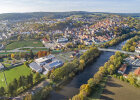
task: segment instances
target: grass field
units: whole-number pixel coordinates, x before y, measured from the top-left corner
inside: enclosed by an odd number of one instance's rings
[[[26,65],[20,65],[22,66],[18,66],[14,68],[7,70],[4,71],[6,78],[8,84],[16,78],[18,79],[19,77],[23,75],[24,76],[26,76],[30,74],[31,73],[31,69],[25,66]],[[4,80],[4,76],[2,72],[0,72],[0,87],[3,86],[5,87],[6,85]]]
[[[43,45],[40,40],[30,40],[26,41],[25,40],[21,41],[16,41],[11,43],[6,46],[6,50],[10,50],[23,47],[43,47]]]
[[[130,85],[130,84],[127,83],[114,78],[112,78],[110,77],[107,82],[105,89],[104,88],[102,95],[101,93],[101,98],[99,99],[104,100],[140,100],[140,90],[139,88],[135,88],[135,87]]]

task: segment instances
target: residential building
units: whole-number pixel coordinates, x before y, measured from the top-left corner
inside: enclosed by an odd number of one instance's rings
[[[120,74],[124,74],[127,68],[127,64],[124,64],[119,68],[118,73]]]

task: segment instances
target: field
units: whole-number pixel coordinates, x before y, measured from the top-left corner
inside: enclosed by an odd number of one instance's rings
[[[23,75],[24,76],[26,76],[30,74],[31,73],[31,69],[25,66],[26,65],[20,65],[22,66],[18,66],[14,68],[7,70],[4,71],[6,79],[6,80],[8,84],[16,78],[18,79],[19,77]],[[6,85],[4,80],[5,80],[3,72],[0,72],[0,87],[3,86],[5,87]]]
[[[114,78],[112,78],[110,77],[107,82],[106,86],[101,95],[101,100],[140,100],[140,89],[134,87],[127,83]]]
[[[22,40],[24,41],[16,41],[11,43],[7,45],[5,49],[8,50],[10,50],[23,47],[43,47],[43,43],[42,45],[41,41],[37,40],[30,40],[26,41]]]

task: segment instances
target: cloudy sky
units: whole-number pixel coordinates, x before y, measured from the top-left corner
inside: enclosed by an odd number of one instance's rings
[[[54,12],[71,11],[82,11],[99,12],[108,12],[125,13],[140,13],[140,0],[0,0],[0,13],[5,13],[22,12],[36,12],[40,11],[45,12]]]

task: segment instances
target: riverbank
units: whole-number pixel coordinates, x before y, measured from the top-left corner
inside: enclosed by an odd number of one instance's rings
[[[79,92],[79,89],[81,85],[87,83],[87,80],[93,76],[98,70],[100,66],[103,66],[105,62],[107,62],[110,56],[114,54],[113,52],[103,52],[101,56],[98,58],[97,59],[94,63],[86,68],[85,69],[85,70],[78,75],[74,77],[72,81],[68,84],[67,83],[64,87],[63,85],[62,88],[58,90],[51,92],[51,94],[49,98],[49,100],[67,100]],[[119,48],[121,51],[122,45],[120,45],[121,43],[119,45],[118,43],[115,47],[114,45],[114,48]],[[122,42],[123,44],[127,41],[123,42]],[[111,48],[113,48],[112,46]]]

